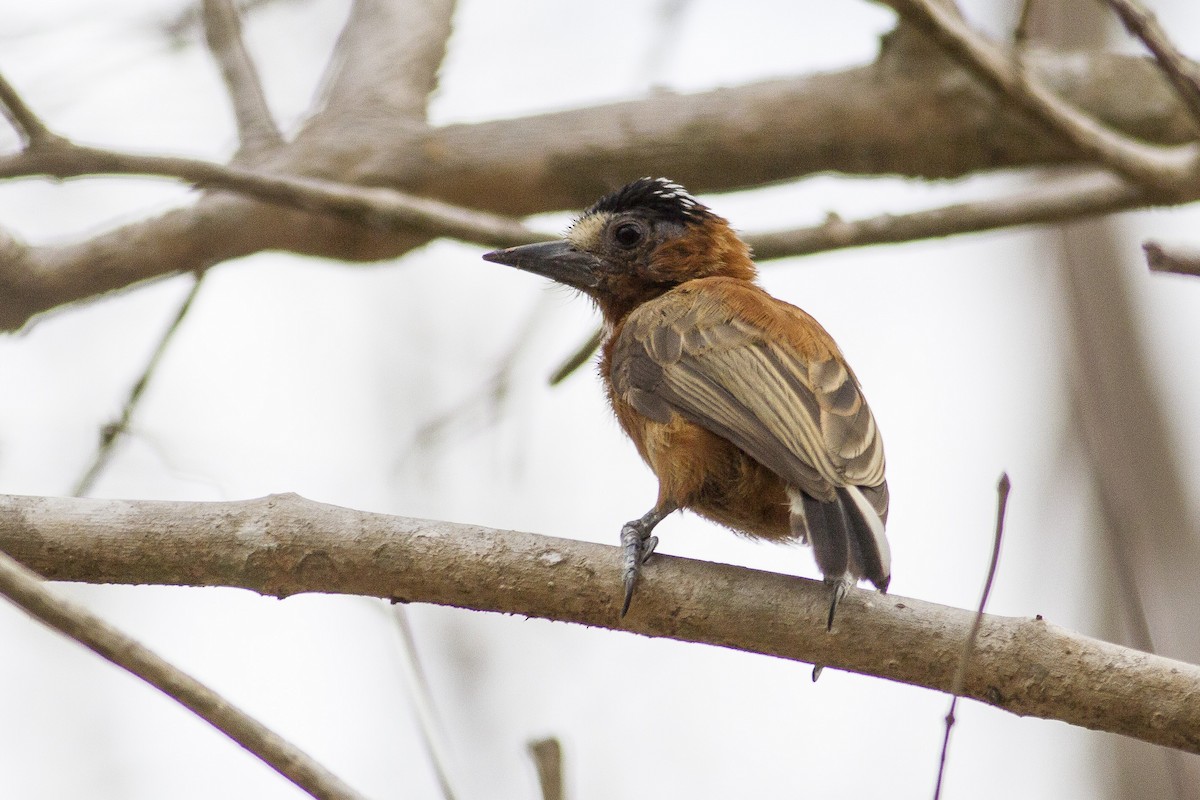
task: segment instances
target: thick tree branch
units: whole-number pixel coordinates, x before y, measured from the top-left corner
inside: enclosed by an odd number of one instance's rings
[[[1173,193],[1182,183],[1194,181],[1200,167],[1200,151],[1193,143],[1168,149],[1145,144],[1115,131],[1070,104],[1028,73],[1023,64],[973,30],[955,10],[932,0],[883,0],[906,20],[930,35],[946,52],[988,85],[1063,138],[1081,153],[1147,189]]]
[[[135,675],[186,707],[314,797],[326,800],[363,800],[362,796],[298,748],[194,678],[178,669],[138,642],[85,609],[61,598],[45,587],[38,576],[0,551],[0,594],[44,624],[77,641],[109,661]]]
[[[820,582],[717,564],[660,556],[647,565],[637,607],[620,621],[619,558],[616,548],[523,533],[359,512],[285,495],[234,503],[122,501],[0,496],[0,548],[46,576],[57,580],[239,587],[278,597],[312,591],[364,595],[526,615],[745,650],[867,674],[948,692],[974,612],[854,589],[840,607],[839,627],[826,635],[827,592]],[[962,695],[1022,715],[1050,718],[1200,753],[1200,667],[1093,640],[1036,619],[988,617],[984,620]]]
[[[219,66],[233,106],[241,144],[239,155],[252,157],[283,145],[283,139],[270,111],[258,73],[243,41],[239,15],[231,0],[203,0],[203,11],[207,44]]]

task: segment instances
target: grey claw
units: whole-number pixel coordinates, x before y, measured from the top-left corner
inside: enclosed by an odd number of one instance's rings
[[[623,603],[620,616],[624,619],[630,606],[636,582],[637,575],[636,572],[625,577],[624,584],[625,590]]]
[[[654,552],[659,541],[658,537],[651,535],[642,542],[643,552],[641,558],[641,563],[646,563]]]
[[[621,535],[623,550],[623,559],[622,578],[624,586],[624,596],[621,614],[622,618],[627,614],[640,571],[640,567],[647,554],[644,549],[644,541],[641,533],[633,524],[627,524],[622,528]]]
[[[827,631],[832,631],[832,628],[837,608],[840,601],[846,595],[849,585],[846,579],[830,579],[825,582],[831,587],[832,593],[832,597],[827,620]],[[816,675],[814,675],[814,680],[816,679]]]

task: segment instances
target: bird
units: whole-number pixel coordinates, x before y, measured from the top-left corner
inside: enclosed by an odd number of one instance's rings
[[[598,368],[617,421],[659,481],[657,499],[650,511],[622,526],[622,618],[628,612],[643,564],[656,548],[655,526],[673,511],[685,509],[752,538],[808,543],[831,594],[826,626],[832,632],[836,608],[850,587],[865,579],[885,593],[891,578],[891,553],[885,531],[889,502],[882,438],[858,380],[831,335],[807,312],[771,295],[759,285],[751,250],[725,220],[671,179],[645,177],[606,194],[581,213],[561,239],[491,251],[483,259],[542,276],[584,293],[599,309],[605,326]]]

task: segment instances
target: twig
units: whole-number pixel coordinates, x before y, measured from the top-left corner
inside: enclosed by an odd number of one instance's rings
[[[1169,248],[1155,241],[1146,241],[1142,245],[1149,269],[1154,272],[1165,272],[1185,275],[1200,276],[1200,251]]]
[[[156,370],[168,346],[190,310],[203,282],[203,275],[193,275],[193,283],[170,324],[164,332],[141,374],[132,387],[118,419],[104,426],[99,447],[90,465],[73,488],[72,496],[83,497],[90,493],[96,480],[111,459],[118,439],[128,432],[130,421],[149,382]]]
[[[61,598],[46,588],[38,576],[4,553],[0,551],[0,593],[37,620],[77,641],[109,661],[147,682],[192,711],[312,796],[332,800],[363,800],[362,796],[298,748],[248,715],[211,689],[172,665],[135,640],[87,610]]]
[[[851,247],[901,242],[978,232],[1023,225],[1065,221],[1148,205],[1151,201],[1143,190],[1105,172],[1093,171],[1046,182],[1028,190],[1002,196],[903,214],[887,214],[848,222],[833,214],[819,225],[780,231],[745,235],[758,262]]]
[[[952,683],[952,698],[947,716],[934,796],[934,800],[939,800],[941,793],[951,731],[955,721],[955,711],[957,702],[965,687],[967,670],[983,623],[985,609],[992,587],[998,563],[1003,536],[1006,511],[1011,484],[1006,472],[1001,475],[997,488],[998,496],[993,548],[983,591],[957,666]]]
[[[564,800],[565,792],[562,759],[562,749],[560,741],[553,736],[528,742],[527,749],[534,762],[538,777],[542,800]]]
[[[597,328],[584,343],[579,346],[549,377],[549,385],[554,386],[560,383],[589,361],[592,356],[599,348],[603,340],[603,332],[602,328]]]
[[[923,30],[965,68],[1063,138],[1083,154],[1147,189],[1173,194],[1185,182],[1193,181],[1200,161],[1200,152],[1194,144],[1165,148],[1145,144],[1118,133],[1068,104],[1029,74],[1027,70],[971,28],[957,15],[933,0],[883,0],[906,19]]]
[[[1174,46],[1154,15],[1146,9],[1136,0],[1107,0],[1108,4],[1119,17],[1127,31],[1144,43],[1154,56],[1162,71],[1170,81],[1178,97],[1189,112],[1194,126],[1200,126],[1200,71]]]
[[[93,148],[62,141],[54,145],[0,159],[0,178],[41,175],[63,178],[100,174],[156,175],[182,180],[206,189],[220,189],[242,193],[258,200],[347,217],[372,226],[387,229],[413,227],[438,235],[485,242],[494,246],[513,246],[555,238],[532,230],[511,218],[470,209],[390,189],[356,186],[317,179],[263,174],[252,170],[193,159],[139,155]]]
[[[0,74],[0,109],[20,135],[26,147],[31,147],[57,138],[35,113],[28,107],[15,89],[4,77]]]
[[[454,788],[450,766],[451,761],[432,698],[432,693],[417,652],[416,643],[404,605],[394,604],[386,610],[396,633],[403,667],[404,677],[416,713],[423,742],[431,760],[443,798],[453,800],[458,796]]]
[[[219,66],[231,100],[241,143],[240,154],[247,155],[261,154],[283,145],[283,139],[270,111],[260,78],[243,40],[239,15],[231,0],[203,0],[203,14],[207,44]]]

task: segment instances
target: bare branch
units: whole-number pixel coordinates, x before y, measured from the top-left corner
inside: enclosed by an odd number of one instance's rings
[[[326,80],[324,107],[310,125],[340,127],[366,117],[404,122],[424,121],[428,98],[436,86],[437,73],[445,53],[455,4],[453,0],[356,0],[335,48]]]
[[[1006,167],[1078,162],[1078,152],[995,104],[997,99],[948,63],[933,61],[915,70],[882,70],[876,65],[689,95],[659,94],[640,100],[515,119],[429,129],[413,125],[402,134],[364,119],[352,136],[307,137],[290,143],[259,168],[264,172],[395,187],[422,196],[512,216],[583,206],[631,176],[661,171],[699,193],[737,189],[828,171],[941,178]],[[215,263],[271,248],[347,261],[391,259],[427,242],[430,236],[412,228],[388,229],[308,214],[224,194],[203,196],[192,208],[175,210],[72,244],[9,248],[0,262],[0,329],[18,328],[33,315],[62,304],[176,272],[204,270]],[[1037,77],[1080,107],[1132,135],[1169,144],[1193,136],[1189,118],[1151,60],[1107,54],[1064,57],[1032,50],[1025,61]],[[0,170],[8,175],[33,173],[32,161],[0,158]],[[57,158],[60,147],[40,148]]]
[[[363,800],[362,796],[295,746],[206,686],[169,663],[138,642],[85,609],[59,597],[44,586],[38,576],[4,553],[0,551],[0,593],[35,619],[77,641],[107,660],[147,682],[195,713],[313,797],[331,800]]]
[[[955,661],[944,654],[961,651],[975,618],[974,612],[866,590],[851,590],[839,608],[840,631],[824,634],[829,598],[822,582],[663,555],[647,565],[637,608],[620,620],[620,550],[609,546],[459,524],[359,512],[283,495],[230,504],[0,496],[0,548],[54,580],[240,587],[279,597],[310,591],[363,595],[533,616],[728,647],[857,672],[947,692],[953,688]],[[1017,714],[1050,718],[1200,753],[1200,667],[1081,636],[1038,619],[985,616],[962,695]]]
[[[1184,275],[1200,276],[1200,250],[1187,250],[1175,247],[1168,247],[1154,241],[1147,241],[1142,245],[1149,269],[1154,272],[1166,272]]]
[[[592,356],[599,348],[603,339],[603,330],[598,328],[549,376],[549,384],[553,386],[560,383],[589,361]]]
[[[536,768],[543,800],[565,800],[565,791],[562,764],[562,746],[557,738],[550,737],[531,741],[526,745]]]
[[[1023,54],[1029,38],[1029,28],[1036,0],[1023,0],[1013,34],[1013,45],[1014,53]]]
[[[0,109],[9,120],[28,148],[57,138],[42,121],[25,103],[21,97],[2,75],[0,75]]]
[[[967,671],[984,618],[984,612],[994,581],[1003,538],[1005,519],[1011,484],[1007,473],[1002,473],[998,486],[997,512],[992,552],[984,586],[974,619],[964,645],[955,673],[952,686],[952,699],[945,721],[946,722],[934,795],[934,800],[939,800],[941,793],[951,731],[955,722],[956,705],[965,684]]]
[[[191,288],[180,305],[174,318],[163,334],[140,376],[133,385],[117,420],[104,426],[101,434],[99,447],[91,463],[72,490],[72,496],[83,497],[90,493],[96,480],[109,462],[120,437],[128,433],[130,421],[149,382],[156,370],[170,342],[186,317],[201,287],[204,278],[197,274],[193,279]]]
[[[142,155],[97,149],[62,141],[53,146],[0,159],[0,178],[41,175],[63,178],[100,174],[153,175],[179,179],[206,189],[220,189],[242,193],[258,200],[352,218],[358,222],[387,229],[414,227],[432,234],[483,241],[503,247],[545,240],[553,236],[530,230],[515,220],[389,189],[345,185],[319,179],[265,174],[235,166],[226,166],[194,159]]]
[[[283,139],[270,111],[260,78],[243,40],[239,15],[231,0],[203,0],[203,12],[207,45],[219,65],[233,106],[241,143],[240,154],[251,156],[277,148],[283,144]]]
[[[1200,71],[1174,46],[1154,15],[1135,0],[1106,0],[1128,31],[1144,43],[1152,53],[1192,117],[1195,124],[1200,127]]]
[[[401,605],[393,604],[390,609],[390,618],[397,635],[406,686],[415,709],[423,742],[431,761],[444,800],[455,800],[460,795],[454,790],[449,754],[433,702],[431,689],[417,651],[415,638],[405,608]]]
[[[985,83],[1013,101],[1035,120],[1039,120],[1089,157],[1148,189],[1172,193],[1184,182],[1193,181],[1200,164],[1200,151],[1194,143],[1169,149],[1148,145],[1115,132],[1069,104],[1034,78],[1019,64],[968,26],[961,17],[932,0],[883,0],[904,18],[927,33],[950,55]]]
[[[1010,195],[903,214],[889,214],[853,221],[845,221],[833,214],[819,225],[783,231],[749,234],[744,237],[752,246],[756,260],[765,261],[850,247],[892,243],[978,232],[1023,225],[1065,221],[1154,204],[1144,191],[1104,172],[1097,171],[1052,180],[1028,190]]]

